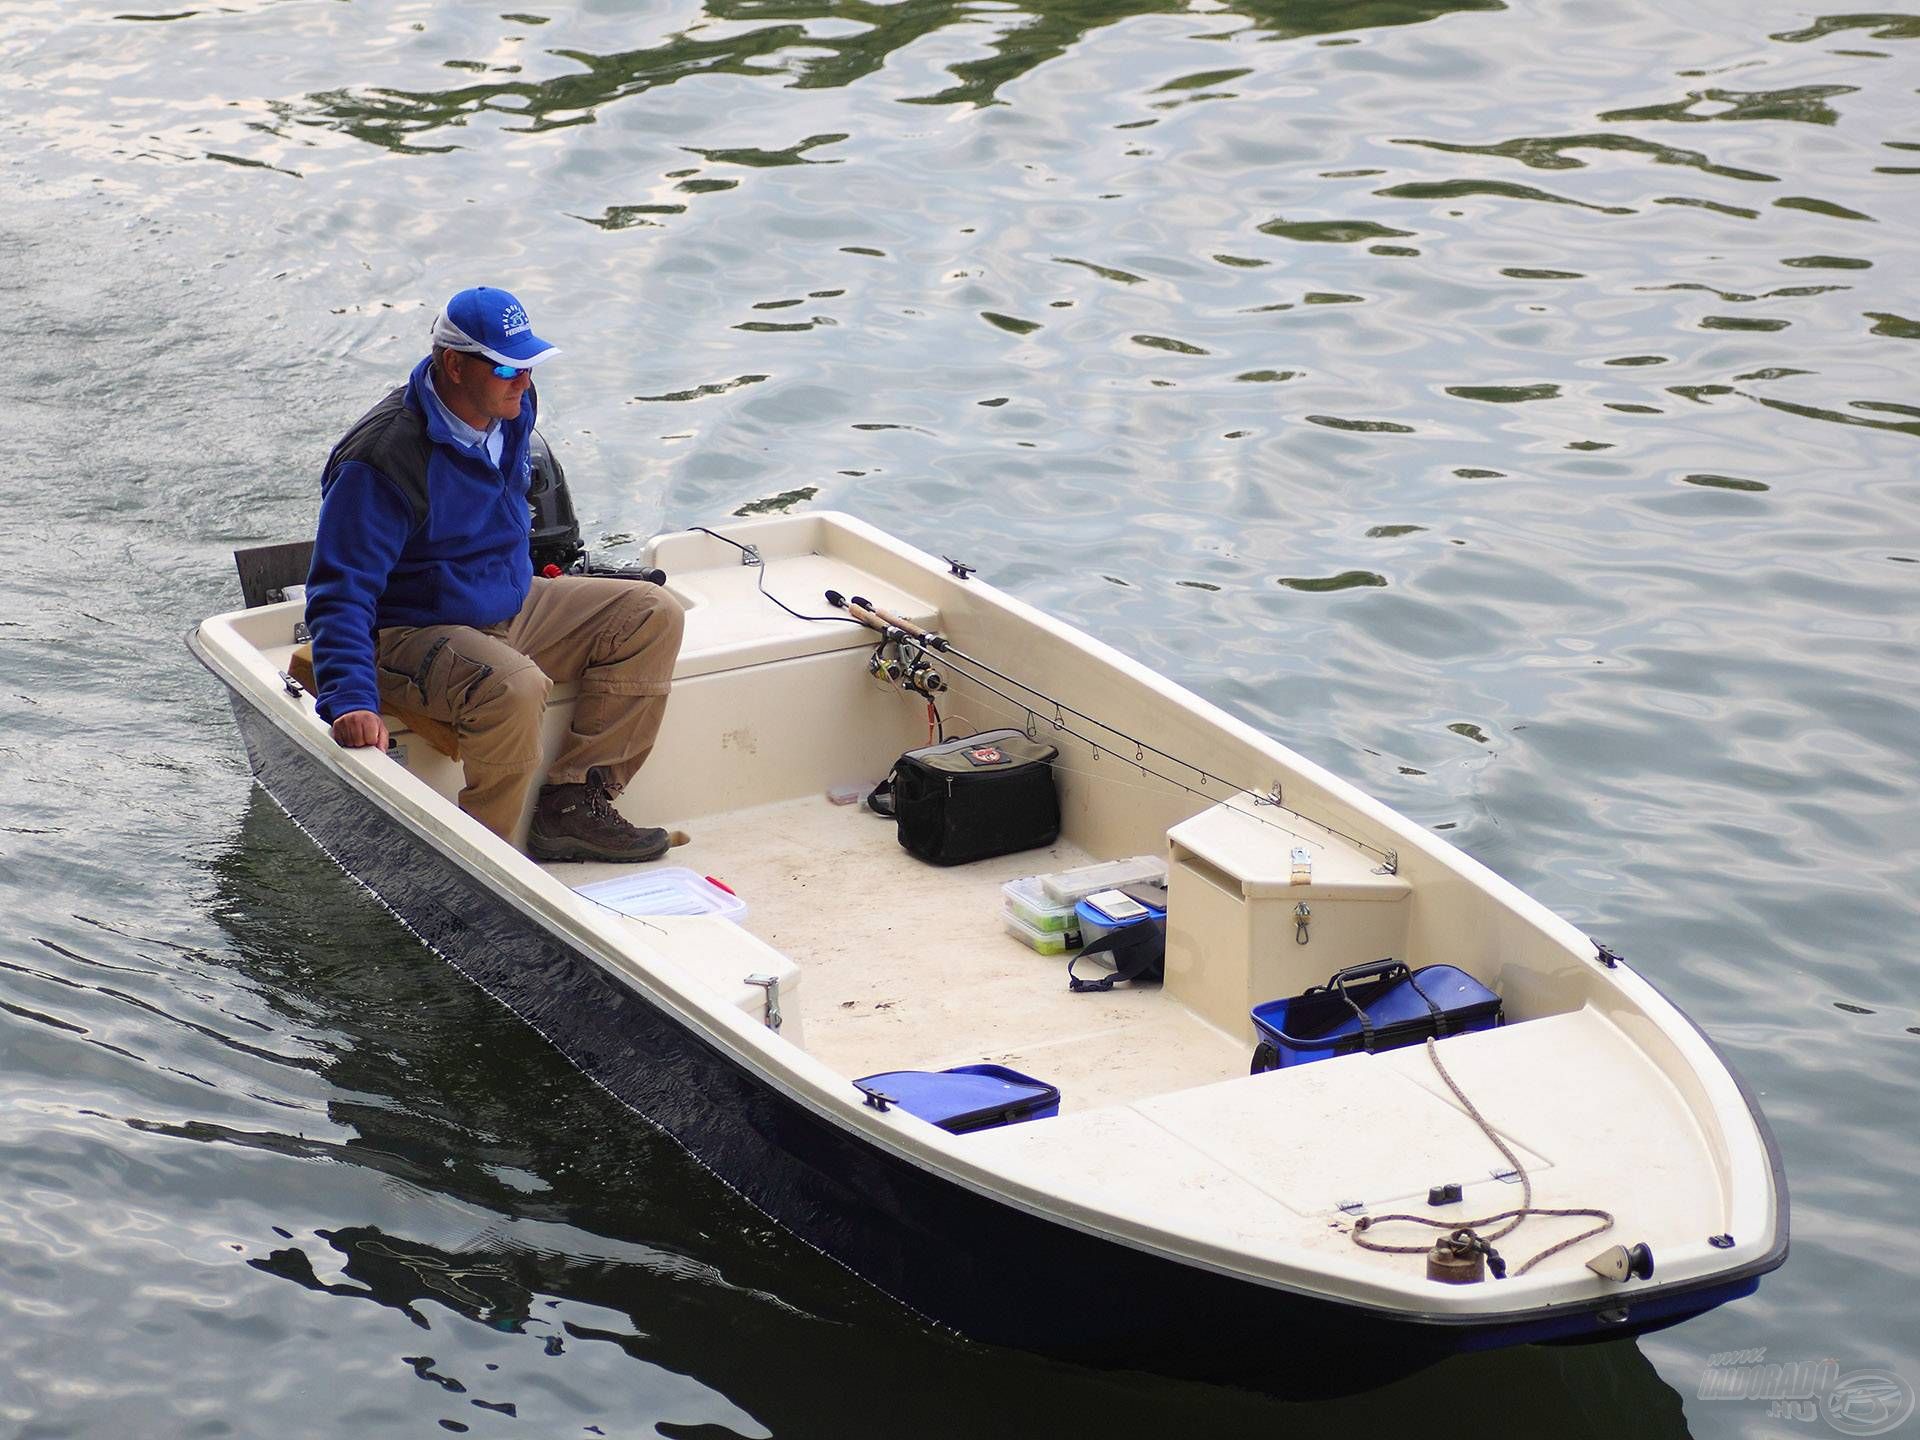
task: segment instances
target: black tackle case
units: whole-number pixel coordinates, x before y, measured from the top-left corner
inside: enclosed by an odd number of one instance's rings
[[[1053,844],[1060,830],[1060,809],[1051,763],[1058,753],[1056,747],[1031,739],[1022,730],[1001,728],[906,752],[899,757],[889,778],[869,801],[873,808],[896,818],[898,843],[916,857],[935,865],[953,865]]]

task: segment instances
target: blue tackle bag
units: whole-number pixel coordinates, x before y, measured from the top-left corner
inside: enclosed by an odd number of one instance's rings
[[[1431,965],[1412,972],[1401,961],[1383,960],[1338,971],[1325,983],[1299,995],[1268,1002],[1254,1008],[1251,1014],[1259,1039],[1252,1066],[1253,1074],[1361,1051],[1372,1053],[1421,1043],[1427,1039],[1491,1028],[1503,1022],[1502,999],[1464,971],[1450,965]]]

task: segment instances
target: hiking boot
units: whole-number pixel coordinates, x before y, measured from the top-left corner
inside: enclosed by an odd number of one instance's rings
[[[640,863],[658,859],[669,850],[669,838],[665,829],[634,826],[618,814],[613,805],[613,795],[603,770],[597,767],[589,771],[585,783],[544,785],[540,790],[529,829],[527,851],[532,858],[543,861],[598,861],[616,863]]]

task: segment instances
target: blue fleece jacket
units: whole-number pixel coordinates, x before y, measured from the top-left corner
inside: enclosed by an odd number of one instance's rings
[[[529,386],[517,418],[502,423],[502,450],[497,467],[482,447],[457,441],[425,383],[430,359],[421,360],[404,389],[368,413],[334,452],[322,481],[322,501],[307,588],[306,617],[313,639],[318,714],[328,722],[353,710],[381,710],[375,663],[375,633],[384,627],[450,624],[484,627],[517,615],[531,587],[530,439],[537,411],[536,392]],[[414,437],[413,444],[394,442],[402,434]]]

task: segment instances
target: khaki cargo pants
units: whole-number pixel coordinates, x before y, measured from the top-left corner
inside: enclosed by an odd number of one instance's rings
[[[503,838],[511,835],[541,760],[541,720],[553,683],[578,680],[579,692],[568,734],[546,776],[547,784],[579,783],[593,766],[604,768],[616,792],[639,770],[656,741],[682,636],[683,612],[667,591],[648,583],[600,577],[537,577],[518,615],[483,629],[455,625],[386,628],[378,631],[376,657],[383,708],[398,706],[450,723],[458,732],[465,781],[460,807]]]

